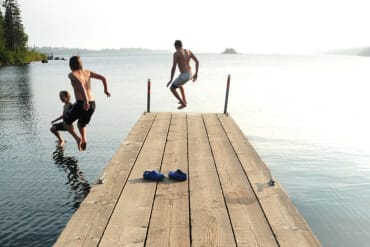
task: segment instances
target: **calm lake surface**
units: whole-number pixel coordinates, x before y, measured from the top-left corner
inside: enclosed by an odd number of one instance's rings
[[[368,246],[370,241],[370,147],[369,87],[370,79],[370,58],[341,56],[230,55],[208,54],[197,54],[200,61],[200,74],[196,83],[188,82],[186,88],[189,106],[183,110],[190,112],[223,112],[227,74],[231,74],[231,87],[228,110],[272,172],[273,177],[279,181],[324,246]],[[60,90],[72,90],[67,76],[69,72],[68,61],[51,61],[47,64],[35,63],[25,66],[9,66],[0,68],[0,246],[51,246],[111,157],[139,117],[146,109],[146,82],[149,77],[152,82],[152,111],[177,111],[177,102],[165,86],[169,79],[172,54],[81,54],[85,67],[107,76],[112,98],[106,98],[100,81],[92,81],[97,104],[96,112],[88,128],[88,146],[86,152],[78,152],[74,140],[66,133],[61,134],[68,140],[63,150],[56,148],[56,139],[50,132],[50,121],[61,115],[62,107],[58,94]],[[67,58],[73,54],[62,54]]]

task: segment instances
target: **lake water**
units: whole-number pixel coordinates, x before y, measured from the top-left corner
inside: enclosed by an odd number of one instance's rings
[[[196,112],[223,112],[227,74],[231,74],[231,86],[228,110],[272,172],[273,177],[279,181],[324,246],[367,246],[370,241],[370,165],[370,124],[369,109],[370,58],[341,56],[230,55],[210,54],[197,54],[200,61],[200,74],[196,83],[189,82],[186,86],[189,106],[183,111]],[[106,98],[100,81],[92,81],[98,108],[88,128],[88,147],[86,152],[77,152],[75,142],[67,133],[62,133],[67,142],[63,150],[55,148],[56,139],[49,131],[51,121],[62,113],[62,105],[58,97],[58,91],[66,89],[73,92],[67,77],[69,70],[68,61],[51,61],[47,64],[35,63],[25,66],[7,66],[0,69],[0,246],[51,246],[96,179],[131,128],[146,108],[146,82],[149,77],[152,82],[152,111],[176,111],[177,103],[165,86],[169,79],[172,54],[81,54],[85,67],[107,76],[112,98]]]

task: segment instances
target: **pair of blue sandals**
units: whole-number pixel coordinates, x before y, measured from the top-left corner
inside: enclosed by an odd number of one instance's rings
[[[165,175],[156,170],[151,170],[153,171],[145,171],[143,174],[143,178],[147,180],[158,181],[162,181],[165,177]],[[185,181],[187,178],[187,174],[183,172],[179,169],[175,170],[177,171],[171,171],[168,173],[168,177],[171,179],[179,181]]]

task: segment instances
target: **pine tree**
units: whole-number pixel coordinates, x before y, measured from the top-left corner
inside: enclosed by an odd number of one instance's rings
[[[0,10],[0,53],[5,47],[5,40],[4,35],[3,20],[3,16],[1,11],[1,7]]]
[[[0,0],[0,6],[2,1],[4,3],[0,7],[0,66],[4,65],[13,64],[27,64],[33,61],[39,61],[45,59],[45,55],[40,53],[33,50],[28,50],[27,45],[28,37],[24,30],[18,5],[17,0]],[[4,15],[1,13],[5,13]]]
[[[5,0],[4,4],[5,10],[4,23],[5,45],[6,49],[12,50],[25,49],[28,41],[28,37],[25,33],[21,18],[20,11],[17,0]]]

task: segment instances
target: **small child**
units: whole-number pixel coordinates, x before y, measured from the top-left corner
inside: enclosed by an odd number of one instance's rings
[[[60,91],[59,95],[60,99],[64,104],[63,110],[63,114],[51,122],[52,126],[50,129],[50,130],[58,139],[58,143],[57,147],[63,147],[65,143],[65,140],[63,139],[58,131],[67,131],[67,130],[64,125],[63,121],[58,123],[54,123],[58,121],[58,120],[62,120],[65,115],[66,117],[66,115],[72,106],[72,104],[70,101],[71,96],[70,95],[68,91]]]

